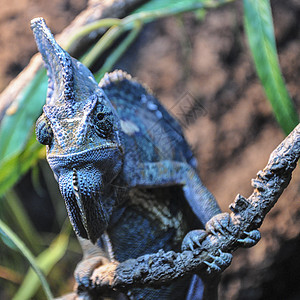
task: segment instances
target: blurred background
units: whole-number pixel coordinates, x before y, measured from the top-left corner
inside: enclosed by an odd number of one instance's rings
[[[267,163],[269,155],[285,136],[275,119],[256,73],[244,31],[242,2],[237,1],[212,10],[202,15],[191,12],[162,19],[146,25],[139,36],[115,66],[128,72],[152,89],[155,94],[170,112],[183,126],[185,135],[198,159],[199,173],[204,183],[215,196],[223,211],[229,211],[228,206],[239,192],[246,197],[252,193],[250,181]],[[262,240],[252,249],[240,249],[234,253],[233,263],[224,273],[220,287],[220,299],[300,299],[299,273],[300,261],[300,168],[293,173],[292,181],[261,227]],[[64,233],[69,232],[66,220],[66,212],[55,181],[46,161],[41,159],[32,169],[21,178],[17,185],[0,199],[0,216],[37,256],[50,245],[57,251],[53,242],[63,228]],[[17,0],[0,0],[0,91],[4,90],[8,83],[18,75],[37,51],[29,25],[32,18],[42,15],[54,34],[59,33],[87,6],[87,1],[81,0]],[[277,47],[281,68],[290,95],[299,111],[300,103],[300,28],[299,24],[300,0],[271,1]],[[0,239],[0,299],[9,299],[16,293],[28,269],[28,265],[23,256],[13,251]],[[73,284],[72,273],[81,256],[79,247],[72,231],[69,242],[59,262],[50,270],[47,279],[55,296],[71,291]],[[43,299],[44,295],[40,289],[31,299]]]

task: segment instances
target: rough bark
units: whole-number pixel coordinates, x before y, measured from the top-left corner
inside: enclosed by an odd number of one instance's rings
[[[69,26],[64,29],[62,33],[57,36],[57,41],[63,45],[63,41],[67,40],[71,36],[83,26],[85,25],[107,17],[114,18],[121,18],[127,15],[132,10],[146,1],[144,0],[106,0],[102,1],[96,0],[90,0],[87,8],[75,18],[73,22]],[[0,120],[1,120],[6,110],[18,96],[24,88],[34,77],[36,73],[43,65],[43,63],[40,54],[33,55],[33,57],[27,67],[13,80],[10,83],[0,96]],[[68,51],[72,56],[76,52],[82,49],[86,49],[87,46],[105,32],[103,28],[75,42]]]
[[[118,264],[110,264],[110,269],[103,273],[103,278],[99,279],[96,284],[91,282],[89,289],[96,290],[99,295],[104,294],[112,290],[122,291],[137,287],[149,286],[158,287],[169,283],[190,273],[204,274],[207,267],[204,261],[212,261],[211,255],[218,255],[219,249],[224,252],[232,252],[240,246],[238,240],[245,237],[245,231],[253,230],[260,227],[266,215],[275,204],[284,190],[288,185],[290,181],[292,173],[296,166],[300,156],[300,123],[281,144],[273,151],[265,168],[257,173],[257,178],[252,180],[253,192],[248,199],[238,194],[234,202],[229,206],[232,212],[228,217],[228,222],[227,226],[228,230],[232,234],[220,234],[214,235],[209,233],[199,248],[192,251],[185,251],[178,253],[173,251],[165,252],[161,250],[157,253],[144,255],[136,259],[130,259]]]

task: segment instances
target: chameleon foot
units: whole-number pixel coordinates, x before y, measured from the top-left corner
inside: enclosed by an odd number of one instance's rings
[[[216,235],[220,234],[227,238],[233,238],[237,236],[238,232],[234,232],[234,226],[232,226],[231,221],[230,215],[227,213],[222,213],[215,216],[208,221],[206,225],[206,230],[210,233],[216,236]],[[241,245],[239,246],[246,247],[251,247],[253,246],[260,240],[261,236],[259,231],[257,230],[253,230],[249,232],[245,231],[242,233],[247,236],[244,238],[237,239],[237,240]]]
[[[204,261],[205,264],[208,265],[207,271],[209,273],[207,274],[218,273],[226,269],[230,264],[232,260],[232,254],[228,253],[225,253],[220,250],[218,250],[219,254],[218,256],[213,256],[215,255],[207,254],[214,260],[211,262]]]
[[[244,234],[248,237],[241,239],[236,240],[243,245],[241,246],[248,248],[246,247],[251,247],[255,245],[260,240],[261,236],[260,232],[257,230],[253,230],[249,232],[245,231],[244,230]]]
[[[209,220],[206,224],[206,231],[204,230],[195,230],[188,232],[184,239],[183,238],[182,246],[182,250],[194,250],[194,248],[200,248],[201,246],[202,241],[206,238],[209,233],[215,235],[216,237],[219,233],[220,234],[226,237],[232,236],[233,234],[229,226],[231,219],[230,220],[230,215],[227,213],[222,213],[216,215]]]
[[[101,266],[102,266],[106,265],[110,263],[110,261],[102,256],[95,256],[83,260],[79,262],[75,270],[74,275],[76,281],[79,287],[80,286],[89,287],[91,282],[91,280],[90,279],[95,269]]]
[[[207,234],[205,230],[193,230],[189,232],[188,232],[184,238],[181,247],[182,251],[189,250],[193,251],[196,245],[196,248],[201,247],[201,242],[206,238]]]
[[[94,270],[92,275],[90,278],[90,285],[94,287],[102,287],[104,286],[109,287],[113,282],[114,277],[116,269],[120,262],[114,261],[99,267]]]
[[[218,214],[211,218],[206,224],[206,228],[207,232],[212,234],[216,236],[219,233],[223,235],[223,236],[227,236],[230,234],[232,234],[232,230],[230,229],[230,225],[231,219],[229,214],[227,213],[220,213],[222,214]]]

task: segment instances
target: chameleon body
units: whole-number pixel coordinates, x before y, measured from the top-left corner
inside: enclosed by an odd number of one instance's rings
[[[150,253],[156,252],[160,249],[179,251],[184,237],[192,229],[203,228],[207,221],[220,212],[219,207],[211,193],[205,187],[196,173],[196,162],[178,124],[155,98],[151,92],[124,72],[116,71],[106,75],[98,85],[90,71],[60,47],[56,42],[42,18],[35,18],[31,24],[34,35],[48,72],[49,82],[46,103],[43,108],[43,113],[36,123],[37,140],[47,145],[47,159],[53,171],[63,196],[71,223],[83,247],[84,255],[75,272],[75,277],[79,287],[89,289],[92,274],[100,266]],[[130,299],[201,299],[203,290],[201,280],[197,277],[188,276],[166,287],[156,289],[148,288],[131,290]],[[197,241],[197,231],[185,239],[184,248],[192,248]],[[91,298],[92,293],[87,293]]]

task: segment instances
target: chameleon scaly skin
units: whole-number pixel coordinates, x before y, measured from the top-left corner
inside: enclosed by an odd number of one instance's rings
[[[156,187],[168,185],[182,185],[191,208],[204,224],[220,210],[214,198],[202,184],[195,171],[195,162],[191,152],[183,137],[180,127],[163,108],[152,95],[147,92],[139,83],[122,78],[123,91],[117,90],[118,81],[108,80],[109,84],[102,84],[103,89],[98,86],[89,70],[63,50],[56,42],[42,18],[32,20],[32,28],[39,50],[43,57],[48,72],[49,82],[46,104],[43,108],[43,113],[36,123],[36,132],[38,140],[47,145],[47,159],[55,175],[66,203],[70,219],[75,230],[81,237],[88,238],[94,242],[100,237],[106,227],[116,201],[113,196],[117,190],[106,189],[115,178],[123,188],[139,186],[148,187]],[[156,114],[149,110],[150,103],[155,108]],[[116,98],[114,92],[117,96],[121,93],[124,98]],[[108,100],[107,93],[115,100]],[[95,215],[90,215],[93,210]]]
[[[38,140],[47,146],[47,159],[59,184],[62,195],[66,201],[66,205],[71,222],[77,234],[94,242],[98,239],[106,227],[114,205],[114,198],[110,198],[111,191],[104,189],[118,174],[121,170],[123,161],[123,151],[119,136],[119,120],[114,109],[88,69],[60,48],[42,19],[33,19],[32,28],[47,69],[49,81],[46,104],[43,108],[43,113],[36,123],[36,132]]]
[[[48,71],[49,83],[46,103],[43,108],[43,113],[36,123],[36,134],[39,141],[47,146],[47,159],[53,171],[65,201],[69,217],[76,233],[82,242],[84,253],[84,258],[75,271],[75,277],[79,287],[83,286],[89,289],[91,275],[96,272],[101,265],[133,258],[162,249],[179,251],[184,236],[189,232],[183,243],[183,249],[190,249],[200,241],[203,235],[199,230],[189,231],[203,226],[214,216],[221,212],[211,193],[205,188],[196,172],[196,162],[184,138],[180,127],[150,92],[127,74],[121,71],[116,71],[105,76],[98,86],[91,73],[88,69],[62,49],[56,42],[42,17],[32,20],[31,26],[38,46]],[[182,299],[188,295],[192,300],[201,298],[201,287],[196,294],[187,291],[191,281],[190,291],[202,286],[198,277],[188,276],[167,287],[155,290],[150,288],[132,290],[131,295],[138,299],[174,299],[174,294]],[[218,221],[210,223],[212,229],[216,224],[218,233],[222,230]]]

